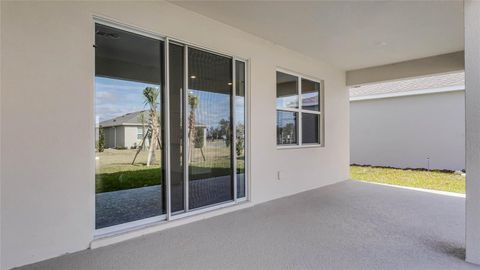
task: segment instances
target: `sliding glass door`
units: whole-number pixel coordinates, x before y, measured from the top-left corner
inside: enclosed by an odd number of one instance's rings
[[[171,210],[173,214],[181,213],[185,211],[186,192],[185,183],[185,160],[184,151],[185,147],[184,130],[185,106],[184,97],[185,89],[185,46],[177,44],[170,43],[169,48],[169,120],[170,126],[169,130],[170,136],[170,169],[170,194]]]
[[[95,46],[96,134],[96,175],[95,179],[96,203],[96,229],[103,228],[159,216],[165,214],[164,155],[163,117],[164,45],[163,41],[103,25],[96,24]]]
[[[200,50],[188,48],[188,74],[187,115],[188,131],[187,135],[188,145],[188,154],[189,210],[233,200],[233,177],[232,108],[231,104],[233,84],[232,63],[232,58],[226,57]]]
[[[244,61],[190,46],[182,43],[167,41],[140,33],[117,29],[103,24],[96,24],[95,50],[96,166],[96,229],[107,232],[152,221],[174,219],[201,209],[229,202],[236,202],[247,196],[246,159],[247,155],[246,120],[246,66]]]

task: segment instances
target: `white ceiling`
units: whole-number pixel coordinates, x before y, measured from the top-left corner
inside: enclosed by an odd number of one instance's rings
[[[172,1],[175,4],[271,41],[282,46],[298,51],[304,54],[327,62],[347,70],[380,65],[463,50],[463,1],[356,1],[302,2],[298,1],[280,2],[226,1]]]

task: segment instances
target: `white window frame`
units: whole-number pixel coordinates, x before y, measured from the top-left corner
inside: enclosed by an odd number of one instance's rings
[[[278,107],[276,105],[276,112],[280,111],[293,112],[297,114],[296,125],[296,129],[297,143],[293,144],[279,145],[276,137],[276,145],[277,149],[293,149],[300,148],[321,147],[325,147],[324,124],[324,112],[325,108],[324,95],[324,80],[313,77],[296,72],[281,68],[277,68],[275,72],[275,76],[279,72],[289,75],[297,77],[297,82],[298,108]],[[315,82],[320,84],[319,95],[319,110],[317,111],[303,109],[302,86],[302,79],[304,79]],[[319,117],[319,126],[318,137],[319,143],[302,143],[302,114],[308,114],[317,114]],[[276,116],[275,125],[277,127],[278,120]],[[275,88],[275,93],[277,90]]]

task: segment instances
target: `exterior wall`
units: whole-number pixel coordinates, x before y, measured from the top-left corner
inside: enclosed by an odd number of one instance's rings
[[[118,126],[116,127],[108,127],[104,128],[105,140],[105,148],[109,148],[122,147],[130,148],[136,144],[138,145],[141,140],[137,140],[137,126]]]
[[[460,91],[451,92],[378,99],[355,101],[351,101],[350,113],[351,117],[350,128],[351,152],[351,163],[355,164],[385,166],[404,168],[428,168],[428,157],[430,169],[439,169],[460,170],[465,168],[465,91]]]
[[[249,59],[250,88],[249,121],[250,162],[250,205],[263,202],[347,179],[349,160],[349,112],[348,93],[345,83],[345,72],[231,27],[166,2],[9,2],[1,1],[2,92],[1,137],[2,141],[1,164],[1,236],[1,268],[6,269],[89,248],[94,236],[94,192],[95,166],[94,143],[94,26],[93,15],[101,15],[157,33],[188,41],[214,50],[225,51]],[[275,71],[277,66],[323,79],[326,85],[326,113],[325,125],[326,147],[312,148],[278,150],[276,146]],[[144,230],[156,231],[163,224]],[[277,171],[281,171],[281,179],[277,180]],[[36,130],[33,141],[31,130]]]
[[[115,148],[116,146],[116,127],[106,127],[108,128],[104,128],[105,147],[106,148]]]
[[[119,126],[115,128],[116,134],[116,147],[126,147],[125,144],[125,127],[123,126]]]
[[[123,138],[122,143],[123,141],[123,147],[125,147],[130,148],[135,145],[139,145],[141,141],[137,139],[137,126],[123,126],[122,129],[122,134]]]
[[[480,135],[480,125],[479,121],[480,117],[480,75],[480,49],[480,1],[467,0],[464,2],[465,26],[465,61],[466,95],[466,166],[467,173],[466,186],[466,239],[465,243],[466,249],[466,261],[473,263],[480,264]]]

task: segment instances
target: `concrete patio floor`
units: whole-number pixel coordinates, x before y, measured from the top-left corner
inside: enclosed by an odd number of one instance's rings
[[[233,269],[480,269],[479,267],[465,262],[464,237],[464,198],[448,196],[354,181],[345,181],[340,183],[265,203],[246,209],[170,229],[114,245],[75,253],[27,266],[21,269]]]

